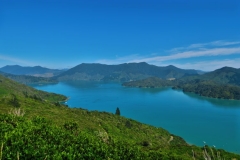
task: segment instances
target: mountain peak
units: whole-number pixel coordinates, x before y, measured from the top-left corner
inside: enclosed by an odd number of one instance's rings
[[[219,69],[215,70],[216,71],[223,71],[227,72],[232,71],[237,71],[238,69],[232,67],[226,66],[224,67],[223,67]]]

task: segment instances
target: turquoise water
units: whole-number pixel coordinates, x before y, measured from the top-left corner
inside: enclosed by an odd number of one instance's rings
[[[92,110],[105,111],[115,113],[116,108],[120,107],[121,115],[148,124],[158,127],[161,127],[176,135],[183,137],[188,143],[203,146],[205,141],[207,145],[225,149],[226,150],[240,154],[240,101],[212,99],[211,98],[201,97],[194,94],[186,94],[181,91],[168,88],[154,89],[132,88],[122,87],[121,84],[115,83],[81,82],[60,82],[62,83],[47,85],[35,85],[34,87],[41,90],[63,94],[71,98],[67,102],[69,107],[78,107]]]

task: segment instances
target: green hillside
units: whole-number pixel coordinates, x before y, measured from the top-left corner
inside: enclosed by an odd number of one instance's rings
[[[225,67],[218,69],[212,72],[207,73],[201,76],[200,75],[201,79],[207,80],[205,79],[207,79],[223,84],[239,85],[240,87],[240,69],[238,69],[230,67]]]
[[[171,86],[173,85],[173,82],[169,80],[165,80],[160,78],[154,77],[150,77],[142,80],[134,81],[126,82],[121,85],[129,87],[149,88],[157,88]]]
[[[216,83],[221,84],[225,84],[236,85],[240,86],[240,69],[238,69],[230,67],[225,67],[218,69],[214,71],[206,73],[201,75],[197,75],[191,76],[192,75],[186,76],[181,78],[181,80],[185,81],[198,80],[210,80]]]
[[[240,100],[240,70],[238,69],[233,68],[229,67],[223,67],[223,68],[207,73],[200,75],[186,75],[181,78],[174,80],[166,80],[155,77],[152,77],[140,80],[134,81],[126,82],[122,84],[123,86],[132,87],[139,87],[154,88],[170,86],[174,89],[181,89],[185,92],[192,92],[202,96],[211,97],[213,98],[232,99]]]
[[[83,109],[71,109],[57,102],[67,99],[65,96],[45,92],[34,89],[18,83],[4,77],[0,75],[0,155],[0,159],[155,159],[204,159],[204,157],[219,157],[227,159],[240,159],[239,155],[208,147],[202,148],[187,144],[182,138],[172,134],[162,128],[158,128],[116,115],[104,112],[90,111]]]

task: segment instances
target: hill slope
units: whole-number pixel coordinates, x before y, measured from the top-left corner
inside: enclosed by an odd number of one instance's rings
[[[63,70],[54,69],[50,69],[39,66],[31,67],[24,67],[17,65],[7,65],[7,66],[0,68],[0,71],[11,74],[16,75],[30,75],[40,77],[52,77],[57,75],[63,72]]]
[[[229,67],[224,67],[208,73],[201,75],[190,76],[192,75],[185,76],[179,79],[171,81],[166,80],[157,78],[148,78],[146,79],[129,82],[123,83],[123,86],[134,87],[143,87],[154,88],[159,87],[170,86],[174,88],[175,89],[181,89],[185,92],[192,92],[200,95],[203,96],[215,98],[232,99],[240,100],[240,69],[237,69]]]
[[[200,75],[200,79],[209,80],[215,81],[215,82],[223,84],[227,84],[238,85],[240,86],[240,69],[238,69],[230,67],[225,67],[218,69],[212,72],[207,73],[202,75],[201,77]]]
[[[201,75],[197,75],[191,76],[192,75],[186,76],[181,78],[182,81],[199,80],[210,80],[216,82],[214,83],[224,84],[239,85],[240,87],[240,69],[238,69],[230,67],[224,67],[219,69],[218,69],[211,72],[206,73]]]
[[[187,144],[182,138],[171,134],[162,128],[158,128],[143,124],[136,121],[112,114],[104,112],[99,112],[95,111],[91,112],[83,109],[71,109],[56,102],[67,98],[61,95],[42,92],[18,83],[4,77],[0,75],[0,132],[1,158],[6,159],[97,159],[188,159],[201,159],[205,156],[210,157],[216,156],[220,154],[221,158],[230,159],[235,158],[240,159],[239,155],[208,147],[202,148]]]
[[[0,76],[0,95],[4,95],[6,97],[10,97],[13,95],[18,96],[22,98],[36,98],[40,100],[54,101],[58,99],[61,101],[62,101],[68,98],[62,95],[51,93],[45,92],[38,90],[35,89],[31,87],[25,86],[27,85],[21,84],[19,83],[9,79],[1,75]]]
[[[57,76],[56,78],[61,81],[74,80],[81,80],[102,81],[115,81],[122,82],[141,79],[153,76],[163,78],[179,78],[184,76],[185,75],[193,74],[195,75],[199,72],[195,70],[184,70],[173,66],[161,67],[150,65],[144,62],[140,63],[128,63],[117,65],[92,64],[81,64]]]

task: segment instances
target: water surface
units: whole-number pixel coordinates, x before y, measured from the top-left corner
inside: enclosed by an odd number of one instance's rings
[[[115,83],[82,82],[81,82],[60,82],[62,83],[47,85],[35,85],[34,87],[41,90],[63,94],[71,98],[67,101],[68,107],[78,107],[91,110],[105,111],[115,113],[116,108],[120,107],[121,115],[148,124],[158,127],[161,127],[176,135],[183,137],[188,143],[203,146],[205,141],[209,146],[215,146],[233,152],[240,154],[240,101],[230,100],[224,100],[202,97],[189,93],[184,93],[178,90],[173,90],[170,88],[152,89],[142,88],[132,88],[122,87],[121,84]]]

